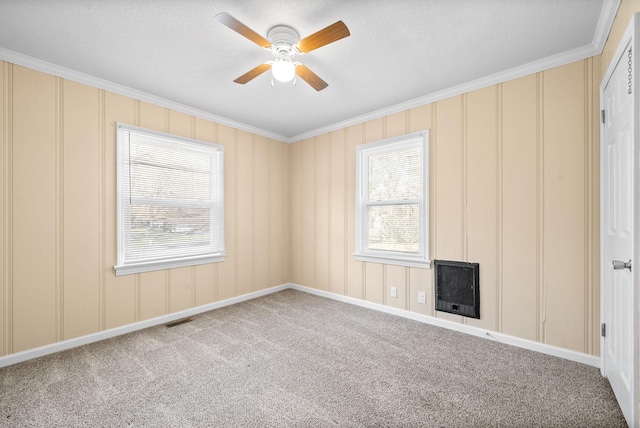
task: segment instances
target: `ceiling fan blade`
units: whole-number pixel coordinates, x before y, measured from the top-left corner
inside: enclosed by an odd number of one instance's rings
[[[244,84],[248,83],[250,81],[271,68],[271,64],[265,63],[259,65],[243,75],[234,80],[235,83]]]
[[[229,14],[225,12],[215,15],[216,22],[217,21],[243,36],[247,38],[255,43],[260,46],[265,48],[269,48],[272,44],[268,40],[261,36],[253,30]]]
[[[350,33],[347,27],[341,20],[301,40],[297,43],[297,47],[300,52],[306,53],[341,39],[350,35]]]
[[[320,91],[326,88],[329,85],[308,68],[302,64],[298,64],[295,69],[297,75],[301,77],[304,80],[317,91]]]

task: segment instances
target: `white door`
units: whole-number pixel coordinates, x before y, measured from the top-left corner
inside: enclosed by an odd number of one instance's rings
[[[634,120],[635,79],[632,73],[633,56],[632,39],[628,38],[622,49],[618,49],[619,56],[614,60],[613,69],[605,78],[601,95],[604,119],[601,146],[601,240],[601,282],[603,335],[602,342],[602,372],[608,379],[629,425],[635,427],[637,423],[637,405],[636,384],[637,380],[636,353],[637,335],[635,313],[637,304],[635,289],[637,283],[634,279],[640,266],[640,260],[634,260],[636,228],[635,197],[635,187],[637,155],[636,148],[636,130]]]

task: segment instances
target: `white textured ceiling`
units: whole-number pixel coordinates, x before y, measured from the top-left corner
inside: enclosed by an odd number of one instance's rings
[[[28,65],[34,63],[63,75],[72,71],[179,104],[193,110],[287,142],[383,111],[408,105],[453,88],[491,76],[498,80],[507,76],[592,55],[601,49],[620,0],[199,0],[1,0],[0,5],[0,59]],[[275,25],[288,24],[305,37],[340,19],[348,26],[351,36],[297,58],[328,83],[329,87],[318,93],[300,79],[295,87],[291,83],[272,86],[269,71],[243,86],[232,81],[272,55],[214,20],[214,15],[226,11],[263,36]]]

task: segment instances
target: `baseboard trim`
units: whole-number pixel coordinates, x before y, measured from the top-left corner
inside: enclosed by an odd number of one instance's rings
[[[291,288],[290,283],[277,286],[200,306],[115,328],[47,345],[0,357],[0,368],[26,361],[54,353],[66,350],[140,330],[158,325],[165,324],[212,310],[232,305]]]
[[[599,368],[601,363],[600,357],[590,355],[562,348],[483,329],[429,316],[370,302],[326,291],[291,283],[290,288],[300,291],[319,296],[398,316],[436,326],[518,347],[521,348],[557,357]]]
[[[72,339],[0,357],[0,368],[103,340],[162,324],[166,324],[177,320],[249,300],[288,289],[292,289],[362,307],[394,315],[459,332],[542,353],[599,368],[601,362],[599,357],[594,356],[516,337],[425,315],[412,312],[308,287],[292,283],[287,283],[281,285],[181,311]]]

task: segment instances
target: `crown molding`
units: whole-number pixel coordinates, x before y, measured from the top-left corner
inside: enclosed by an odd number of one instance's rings
[[[73,81],[100,89],[146,102],[224,125],[279,141],[284,141],[289,139],[285,136],[271,132],[240,122],[236,121],[176,102],[122,85],[35,58],[8,49],[0,48],[0,60]]]
[[[548,57],[484,77],[423,96],[361,115],[287,138],[286,142],[291,143],[303,140],[389,115],[477,90],[564,65],[601,54],[616,16],[621,0],[605,0],[600,15],[592,43],[588,45]]]
[[[176,102],[57,65],[0,47],[0,59],[18,65],[136,99],[224,125],[286,143],[293,143],[382,117],[501,83],[601,54],[622,0],[604,0],[592,43],[576,49],[551,56],[501,72],[383,108],[293,136],[285,136],[220,116]]]
[[[603,50],[609,35],[622,0],[605,0],[603,6],[596,28],[592,45],[598,52],[597,55],[601,54]]]

